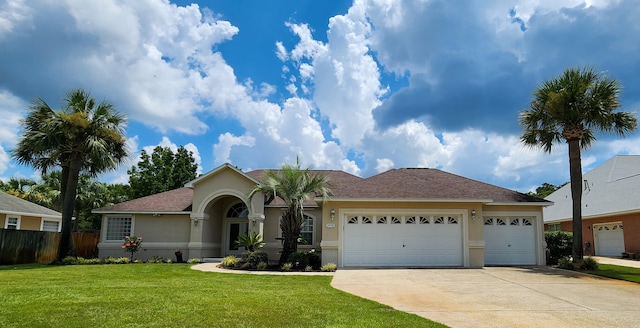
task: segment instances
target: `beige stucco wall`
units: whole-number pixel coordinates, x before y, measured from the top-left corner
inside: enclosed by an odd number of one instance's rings
[[[149,214],[137,214],[132,216],[132,235],[137,235],[143,238],[142,249],[134,255],[134,259],[139,259],[145,261],[154,256],[158,256],[175,260],[175,250],[180,249],[183,253],[183,259],[187,260],[189,256],[188,246],[190,234],[190,225],[191,221],[188,214],[163,214],[156,216]],[[109,256],[117,257],[130,256],[130,253],[125,253],[121,247],[123,242],[117,241],[106,241],[105,236],[101,236],[101,241],[98,246],[99,250],[99,257],[102,258]],[[106,215],[103,215],[103,222],[102,231],[106,232]]]
[[[21,216],[20,223],[20,229],[23,230],[32,230],[39,231],[41,227],[41,219],[40,217],[28,216]]]

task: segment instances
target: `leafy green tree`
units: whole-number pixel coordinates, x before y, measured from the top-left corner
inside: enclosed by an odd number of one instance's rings
[[[81,89],[68,91],[64,100],[64,109],[54,111],[43,99],[37,99],[30,105],[26,116],[21,122],[23,133],[16,147],[12,152],[12,157],[20,163],[34,166],[44,174],[54,167],[61,167],[61,184],[60,193],[62,204],[62,232],[58,248],[57,261],[61,261],[65,257],[73,252],[72,222],[80,173],[84,172],[93,175],[114,169],[128,157],[124,135],[125,117],[117,111],[113,105],[106,101],[97,102],[89,93]]]
[[[328,178],[320,174],[313,174],[310,168],[301,169],[299,160],[298,158],[295,165],[285,164],[279,170],[273,171],[269,170],[265,172],[260,184],[255,187],[249,194],[249,200],[256,194],[260,192],[264,194],[269,198],[268,202],[272,201],[275,197],[281,198],[287,206],[287,210],[282,216],[280,227],[282,232],[283,248],[279,262],[283,265],[291,254],[297,252],[298,238],[300,237],[303,224],[304,209],[303,202],[311,197],[321,197],[325,199],[329,197],[331,193]]]
[[[557,190],[566,184],[566,183],[557,186],[549,183],[544,182],[541,186],[540,186],[536,188],[536,192],[528,192],[529,195],[540,198],[545,198],[549,195]]]
[[[137,166],[133,166],[128,170],[129,178],[133,198],[137,198],[154,194],[178,188],[197,177],[197,166],[192,152],[180,146],[175,153],[168,147],[156,146],[151,154],[148,154],[146,150],[142,150],[141,155],[141,159]]]
[[[551,80],[546,81],[534,91],[530,109],[521,112],[519,122],[524,131],[520,139],[525,145],[542,149],[550,154],[553,145],[563,142],[568,144],[570,175],[570,183],[572,196],[573,236],[573,248],[572,253],[574,261],[581,262],[583,258],[582,217],[581,207],[582,197],[582,183],[581,150],[589,148],[596,139],[595,133],[600,132],[614,133],[620,136],[625,136],[636,129],[637,119],[633,113],[617,111],[620,107],[619,98],[621,86],[618,81],[607,77],[591,68],[569,68],[561,75]]]

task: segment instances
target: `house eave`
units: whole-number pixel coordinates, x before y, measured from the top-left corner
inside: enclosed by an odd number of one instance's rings
[[[488,203],[485,205],[490,206],[511,206],[515,205],[524,206],[541,206],[545,207],[549,206],[554,205],[554,203],[549,201],[550,202],[494,202]]]
[[[119,210],[121,211],[115,210],[95,210],[91,213],[98,214],[140,214],[163,215],[189,215],[193,212],[189,211],[131,211]]]
[[[613,216],[617,216],[638,213],[640,213],[640,209],[635,209],[631,210],[628,210],[615,212],[605,213],[600,213],[591,215],[587,215],[582,217],[583,220],[596,219],[609,217]],[[545,224],[550,223],[557,223],[569,221],[573,221],[571,217],[567,217],[563,218],[550,220],[545,220],[544,222]]]
[[[61,214],[59,215],[48,214],[32,213],[26,212],[10,211],[4,210],[0,212],[3,213],[10,215],[25,216],[39,217],[46,218],[54,218],[59,219],[63,216]]]
[[[491,199],[467,199],[463,198],[457,199],[444,198],[440,199],[426,198],[331,198],[324,201],[337,202],[384,202],[388,203],[397,202],[410,202],[433,203],[441,202],[450,203],[490,203],[494,201]],[[321,198],[315,198],[316,202],[321,202],[324,200]]]

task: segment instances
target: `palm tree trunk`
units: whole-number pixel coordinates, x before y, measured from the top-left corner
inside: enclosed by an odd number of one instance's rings
[[[283,241],[283,249],[279,261],[280,266],[281,266],[288,261],[289,256],[293,253],[297,252],[297,245],[298,237],[300,234],[300,229],[298,226],[297,232],[295,227],[300,225],[296,225],[296,215],[295,211],[289,210],[283,217],[283,223],[282,221],[281,226]]]
[[[72,220],[74,210],[81,163],[79,160],[73,160],[69,162],[68,171],[68,177],[64,193],[62,211],[62,231],[58,248],[57,261],[61,261],[65,256],[73,256],[75,252],[73,243],[72,234],[73,223]],[[61,184],[64,184],[64,178]]]
[[[583,258],[582,235],[582,215],[581,211],[582,191],[582,173],[581,164],[580,139],[568,140],[570,172],[570,182],[572,198],[572,212],[573,234],[573,241],[572,254],[574,262],[581,262]]]

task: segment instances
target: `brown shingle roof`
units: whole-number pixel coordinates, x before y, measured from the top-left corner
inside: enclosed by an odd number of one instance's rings
[[[118,212],[183,212],[191,211],[193,195],[193,190],[189,188],[180,188],[156,194],[144,197],[105,207],[93,210],[93,212],[105,212],[109,213]]]
[[[360,199],[428,199],[467,200],[474,199],[479,200],[484,199],[499,203],[528,202],[545,202],[544,200],[514,191],[442,171],[437,169],[421,168],[403,168],[401,169],[393,169],[365,179],[355,186],[350,186],[334,189],[334,198],[347,199],[351,198]]]
[[[541,199],[511,190],[463,177],[436,169],[422,168],[404,168],[390,170],[365,179],[342,171],[332,170],[312,170],[313,173],[325,174],[331,183],[332,199],[349,200],[349,199],[370,200],[406,199],[411,200],[461,200],[490,201],[494,203],[511,203],[548,202]],[[94,210],[94,212],[112,213],[117,212],[182,212],[191,211],[193,190],[189,188],[180,188],[169,191]],[[263,177],[265,170],[255,170],[244,173],[258,181]],[[284,202],[280,199],[275,199],[269,206],[283,206]],[[318,206],[313,200],[307,200],[304,206]]]

